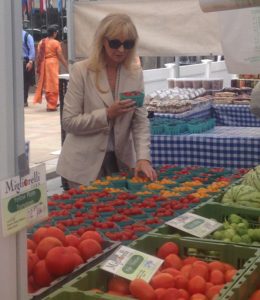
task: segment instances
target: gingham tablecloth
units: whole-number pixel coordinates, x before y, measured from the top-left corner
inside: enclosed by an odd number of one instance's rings
[[[151,149],[152,159],[154,166],[165,164],[192,165],[198,165],[208,167],[242,168],[251,168],[259,164],[260,164],[260,128],[246,127],[231,127],[219,126],[208,132],[203,134],[181,135],[172,136],[166,135],[156,135],[152,136],[152,142]]]
[[[213,109],[212,111],[213,115],[216,119],[216,124],[220,126],[230,126],[251,127],[260,127],[260,119],[257,118],[251,113],[249,105],[242,105],[220,104],[213,104]]]
[[[193,110],[177,114],[171,113],[154,113],[154,117],[161,117],[177,119],[190,120],[196,118],[210,118],[211,116],[211,103],[207,103],[207,104],[200,106],[194,108]]]

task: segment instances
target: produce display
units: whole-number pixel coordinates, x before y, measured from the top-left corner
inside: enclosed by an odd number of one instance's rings
[[[208,200],[214,195],[220,192],[231,183],[235,181],[243,175],[246,170],[241,169],[232,171],[219,168],[188,167],[184,168],[175,166],[162,166],[158,171],[159,177],[157,182],[150,183],[146,178],[138,178],[130,177],[126,179],[125,174],[117,180],[113,180],[106,178],[92,182],[91,187],[83,187],[79,190],[70,190],[64,194],[51,196],[48,203],[49,209],[49,219],[42,223],[29,229],[29,233],[33,233],[39,226],[55,226],[67,233],[72,233],[80,236],[87,230],[97,230],[106,238],[125,242],[129,242],[175,216],[184,212],[200,203]],[[118,188],[118,184],[125,187]],[[119,177],[118,173],[115,177]]]
[[[252,89],[250,88],[224,88],[223,90],[219,92],[215,92],[214,95],[213,99],[213,103],[218,104],[242,104],[246,105],[250,104],[251,99],[251,95]]]
[[[257,224],[259,228],[254,228],[249,225],[248,221],[235,214],[231,214],[228,218],[223,224],[223,228],[220,229],[222,230],[218,230],[213,233],[212,237],[218,240],[222,240],[227,242],[242,243],[251,244],[255,245],[259,247],[260,245],[260,231],[259,221]]]
[[[174,88],[172,89],[167,89],[155,91],[146,97],[145,101],[145,105],[148,111],[155,112],[166,113],[170,113],[177,114],[193,110],[195,108],[204,106],[210,103],[212,96],[204,96],[205,92],[206,92],[204,88],[198,89],[186,88]]]
[[[28,289],[29,293],[34,293],[41,289],[58,283],[66,282],[63,277],[74,272],[74,275],[84,271],[95,263],[96,260],[103,258],[111,252],[115,247],[110,246],[119,246],[103,240],[102,236],[96,231],[86,231],[80,237],[70,234],[65,235],[59,228],[53,226],[49,227],[41,227],[37,229],[31,237],[27,239],[27,252],[28,274]],[[107,250],[111,247],[110,251]]]
[[[115,247],[119,245],[117,241],[135,248],[135,243],[144,238],[151,232],[153,236],[162,236],[160,231],[165,222],[190,210],[195,213],[207,202],[212,206],[231,207],[211,200],[233,189],[241,186],[239,192],[233,191],[232,195],[239,195],[239,202],[248,202],[250,197],[243,199],[243,195],[249,194],[249,190],[244,188],[254,189],[254,193],[259,193],[255,188],[240,183],[252,173],[245,169],[228,170],[223,168],[206,168],[197,166],[183,167],[172,165],[165,165],[157,168],[158,178],[157,182],[151,182],[145,177],[135,177],[130,173],[120,173],[93,181],[90,186],[81,186],[78,190],[72,189],[62,194],[56,194],[49,197],[48,205],[49,209],[49,216],[47,220],[28,229],[28,273],[29,291],[33,297],[40,294],[47,296],[53,291],[66,285],[84,271],[88,270],[102,261],[114,248],[108,250],[114,242]],[[201,297],[206,300],[210,300],[208,292],[211,286],[214,293],[218,293],[226,282],[226,270],[222,269],[221,283],[215,282],[211,275],[210,261],[220,261],[220,264],[227,263],[233,266],[232,270],[243,267],[235,262],[228,262],[222,261],[223,255],[217,255],[216,249],[221,246],[221,252],[225,252],[222,248],[230,247],[238,243],[242,248],[240,263],[255,255],[259,241],[259,227],[254,225],[260,222],[255,218],[249,219],[235,212],[218,221],[223,222],[223,228],[213,233],[205,239],[207,245],[212,244],[212,249],[202,253],[194,250],[198,242],[203,240],[189,237],[185,234],[179,234],[170,238],[178,247],[168,244],[161,249],[169,247],[175,251],[176,261],[183,265],[187,256],[196,256],[194,262],[202,259],[207,266],[208,272],[207,279],[202,276],[204,289],[194,291],[189,286],[193,286],[192,280],[193,276],[188,275],[186,280],[180,279],[180,284],[186,281],[185,288],[179,288],[175,281],[176,269],[173,274],[169,273],[173,286],[160,287],[153,283],[159,274],[165,274],[166,261],[161,269],[148,284],[152,295],[159,293],[157,289],[165,289],[165,297],[163,291],[156,299],[168,299],[172,293],[191,300]],[[128,296],[146,299],[138,296],[139,284],[128,282]],[[118,292],[107,286],[101,293],[108,292],[113,295],[111,299],[117,299]],[[81,292],[96,294],[95,291],[85,292],[89,289],[100,288],[92,286],[91,288],[84,288]],[[192,243],[186,249],[179,252],[175,249],[181,249],[186,243]],[[167,259],[156,247],[158,256]],[[149,251],[154,248],[148,243]],[[112,283],[114,277],[109,275]],[[247,249],[245,245],[253,246]],[[159,282],[165,283],[159,278]],[[59,300],[68,298],[56,298]],[[184,290],[179,294],[180,289]]]
[[[225,290],[228,291],[233,284],[231,280],[244,272],[243,266],[246,262],[256,260],[255,254],[257,249],[248,248],[248,251],[241,251],[240,247],[236,246],[201,242],[182,238],[177,238],[166,236],[159,236],[147,235],[130,244],[131,248],[156,256],[163,259],[163,264],[148,283],[141,279],[137,279],[130,281],[113,275],[102,270],[99,265],[88,272],[76,278],[64,286],[64,291],[72,289],[87,299],[118,299],[138,299],[143,300],[152,299],[156,300],[181,299],[199,299],[214,300],[219,293],[223,294]]]
[[[143,279],[137,278],[130,282],[127,280],[117,277],[111,276],[108,281],[107,289],[108,294],[114,294],[124,296],[132,296],[137,299],[159,299],[163,300],[183,298],[186,299],[212,299],[218,294],[225,284],[231,281],[237,270],[233,265],[219,261],[206,262],[194,256],[188,256],[184,258],[180,256],[178,244],[171,242],[166,242],[159,247],[156,256],[164,260],[163,264],[159,271],[154,275],[149,283],[145,282]]]

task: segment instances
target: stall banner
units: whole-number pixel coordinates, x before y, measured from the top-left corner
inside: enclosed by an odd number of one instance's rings
[[[41,221],[48,217],[47,189],[46,182],[46,172],[45,165],[40,165],[30,169],[30,173],[23,177],[17,176],[0,182],[0,190],[1,212],[3,235],[6,236],[13,234],[28,226]]]
[[[71,60],[79,60],[88,57],[94,33],[101,19],[110,13],[126,13],[131,17],[137,28],[139,36],[138,47],[138,55],[143,56],[156,56],[199,55],[222,54],[218,22],[217,13],[213,13],[207,14],[203,13],[197,0],[139,0],[98,0],[94,1],[86,0],[72,1],[72,5],[68,10],[68,20],[70,23],[69,46],[71,46]]]
[[[219,12],[219,22],[223,52],[228,71],[233,74],[259,74],[260,66],[260,7],[258,8],[249,8]]]
[[[203,12],[211,12],[227,10],[239,9],[243,8],[254,7],[260,6],[260,0],[199,0],[200,4],[200,6]]]

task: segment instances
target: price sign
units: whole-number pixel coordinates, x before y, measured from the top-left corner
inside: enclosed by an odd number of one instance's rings
[[[187,212],[165,223],[170,226],[171,226],[195,236],[203,238],[223,225],[215,220],[206,218],[203,217],[192,213]]]
[[[45,165],[40,165],[30,169],[30,173],[23,177],[17,176],[0,182],[0,195],[2,218],[3,235],[6,236],[15,233],[28,226],[45,219],[48,215],[47,191],[46,182],[46,176]]]
[[[121,246],[110,256],[107,259],[101,267],[104,270],[130,280],[133,280],[137,278],[141,278],[147,282],[149,282],[152,277],[157,271],[163,262],[163,260],[153,256],[130,248],[125,246]]]
[[[44,212],[44,207],[43,203],[40,203],[32,207],[28,208],[27,215],[27,219],[30,221],[28,222],[35,220],[35,219],[37,220]]]

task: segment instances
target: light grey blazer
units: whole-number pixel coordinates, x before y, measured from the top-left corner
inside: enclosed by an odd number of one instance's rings
[[[81,184],[88,185],[91,181],[96,179],[100,170],[106,152],[110,130],[110,125],[107,119],[106,108],[111,105],[114,101],[109,85],[105,69],[101,72],[99,81],[101,89],[109,92],[103,93],[97,90],[95,82],[95,73],[87,68],[87,60],[73,64],[71,72],[68,86],[64,101],[62,124],[63,128],[66,132],[66,136],[57,165],[57,173],[68,180]],[[116,118],[114,124],[115,146],[115,151],[118,161],[126,165],[131,168],[135,168],[136,160],[145,159],[150,161],[150,136],[149,121],[147,117],[147,112],[144,107],[138,108],[130,112]],[[143,91],[143,75],[141,67],[132,72],[121,66],[116,98],[119,99],[119,93],[129,91]]]

